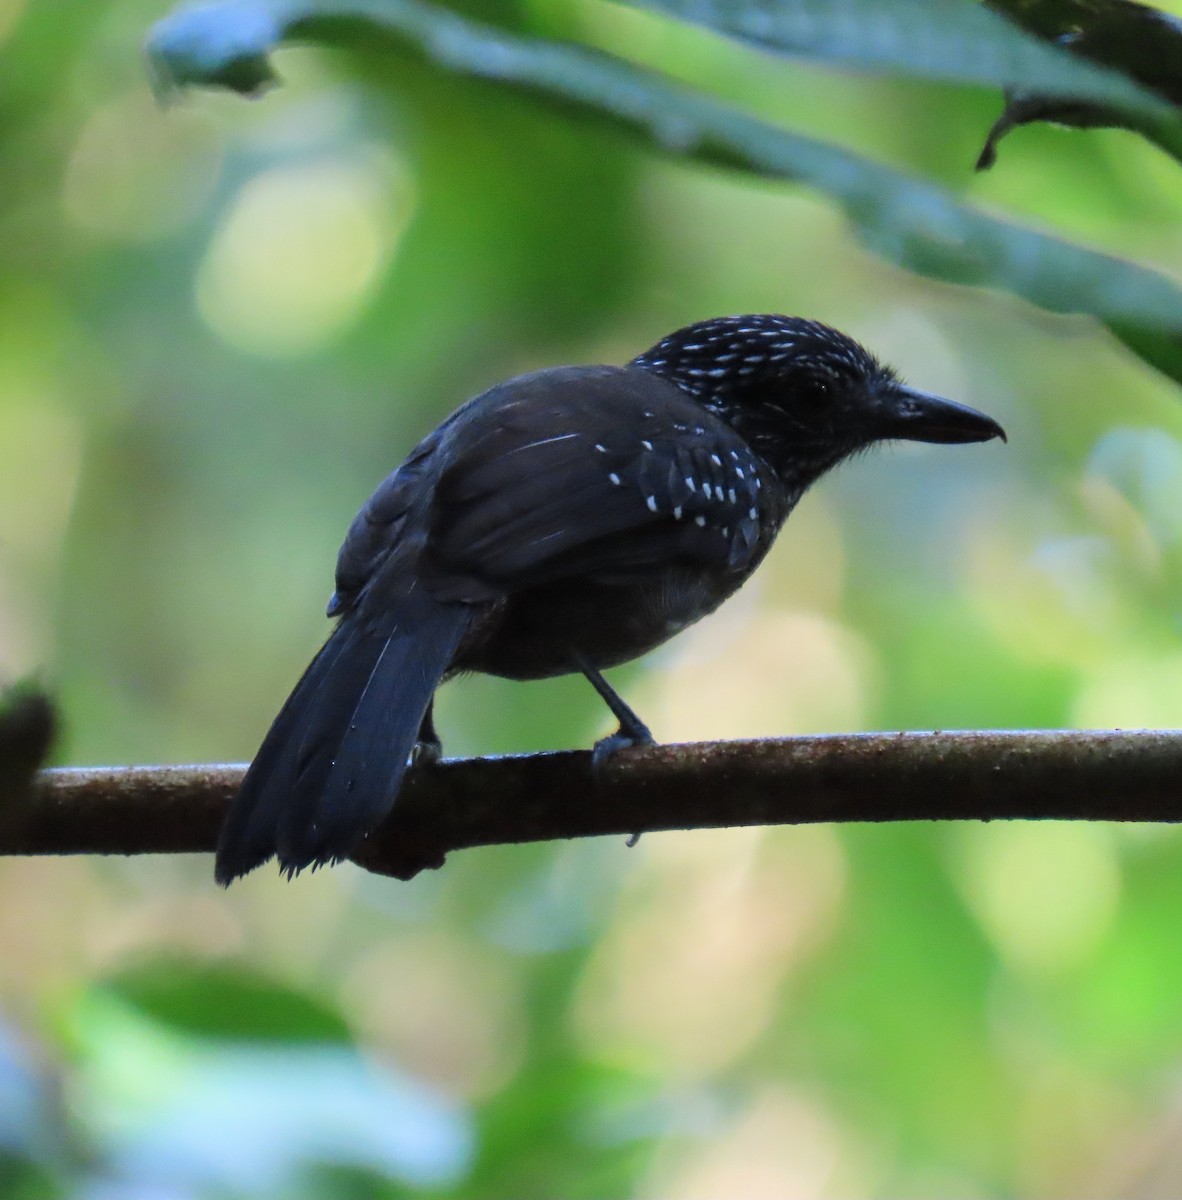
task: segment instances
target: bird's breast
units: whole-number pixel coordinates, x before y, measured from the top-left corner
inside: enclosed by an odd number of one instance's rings
[[[542,678],[571,672],[579,658],[601,669],[628,662],[652,650],[714,610],[741,585],[746,575],[672,567],[652,573],[642,582],[608,584],[569,579],[525,590],[505,598],[478,627],[455,661],[457,670],[474,670],[513,679]]]

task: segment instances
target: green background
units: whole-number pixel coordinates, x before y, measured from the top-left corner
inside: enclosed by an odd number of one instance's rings
[[[417,439],[461,400],[507,375],[552,363],[624,361],[676,326],[719,313],[783,310],[825,320],[857,336],[916,385],[986,410],[1008,428],[1009,445],[889,448],[844,467],[805,498],[758,577],[722,612],[614,678],[663,741],[862,729],[1182,725],[1182,414],[1175,389],[1089,318],[1051,315],[1005,294],[926,281],[872,256],[822,194],[657,156],[611,127],[391,53],[285,49],[275,59],[284,86],[258,100],[196,92],[163,109],[149,95],[140,45],[164,4],[0,2],[0,674],[40,673],[64,709],[63,763],[246,761],[321,638],[336,548],[355,509]],[[407,885],[344,867],[283,883],[272,868],[217,891],[208,857],[0,862],[0,1196],[8,1197],[639,1197],[669,1199],[1176,1195],[1181,1190],[1182,842],[1171,828],[1090,825],[970,825],[731,830],[471,851]],[[542,1],[470,8],[641,60],[759,114],[940,182],[972,203],[1175,275],[1182,274],[1178,164],[1131,134],[1031,128],[1012,134],[991,174],[970,171],[1000,98],[982,89],[856,76],[761,54],[623,7]],[[443,690],[437,719],[451,755],[589,745],[611,722],[585,682],[465,679]]]

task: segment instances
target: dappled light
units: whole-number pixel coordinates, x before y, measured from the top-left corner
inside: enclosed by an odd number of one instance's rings
[[[719,737],[758,737],[787,732],[814,733],[867,726],[876,672],[872,650],[854,633],[817,615],[755,612],[739,627],[721,628],[722,618],[704,625],[686,636],[683,656],[671,659],[656,686],[655,704],[649,704],[666,736],[677,741],[708,740]]]
[[[221,164],[216,131],[199,114],[163,111],[138,87],[99,106],[79,131],[65,168],[62,199],[68,218],[83,230],[107,238],[132,241],[150,241],[178,233],[205,212],[219,182]]]
[[[1080,825],[998,824],[976,831],[976,838],[958,837],[961,853],[950,863],[974,914],[1002,957],[1016,972],[1052,976],[1084,964],[1110,929],[1120,901],[1121,868],[1114,839],[1104,827]]]
[[[219,336],[239,349],[264,355],[286,356],[312,353],[341,334],[363,310],[413,209],[410,186],[401,171],[375,153],[352,162],[320,161],[292,167],[274,167],[247,182],[216,230],[198,274],[196,296],[201,316]]]
[[[706,1136],[698,1136],[682,1164],[664,1173],[658,1168],[652,1184],[639,1195],[667,1200],[708,1200],[720,1196],[742,1196],[751,1200],[777,1200],[788,1195],[801,1200],[816,1200],[835,1195],[856,1199],[870,1194],[865,1169],[860,1170],[832,1117],[818,1099],[771,1085],[757,1094],[745,1108],[718,1121]]]
[[[846,880],[840,843],[825,829],[814,829],[791,845],[761,830],[725,831],[704,847],[687,834],[671,834],[644,848],[646,864],[624,896],[612,928],[589,963],[577,1009],[578,1023],[597,1054],[611,1060],[649,1068],[682,1082],[707,1076],[751,1049],[773,1021],[783,986],[797,964],[816,945],[840,904]]]

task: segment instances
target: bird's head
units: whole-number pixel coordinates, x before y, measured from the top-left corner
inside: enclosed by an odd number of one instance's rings
[[[704,407],[727,422],[773,467],[789,487],[804,487],[844,458],[879,441],[899,439],[937,443],[966,443],[1006,437],[1001,425],[974,409],[908,387],[860,344],[831,327],[801,318],[770,314],[718,318],[691,325],[670,334],[630,364],[657,374],[694,396]]]

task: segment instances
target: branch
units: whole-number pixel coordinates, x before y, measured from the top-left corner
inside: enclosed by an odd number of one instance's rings
[[[660,746],[619,752],[596,779],[586,751],[450,761],[409,771],[395,810],[355,855],[357,863],[372,871],[408,880],[421,870],[441,866],[449,851],[478,846],[676,829],[827,822],[923,820],[1058,819],[1175,822],[1182,818],[1182,731],[1053,731],[871,734]],[[0,855],[212,852],[226,808],[242,778],[242,765],[71,769],[46,770],[32,798],[0,808]]]

